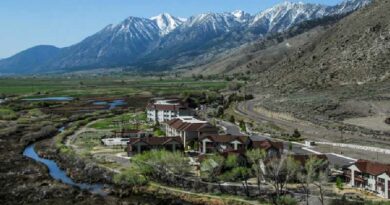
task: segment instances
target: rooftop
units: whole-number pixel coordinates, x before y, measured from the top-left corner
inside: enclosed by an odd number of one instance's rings
[[[200,140],[206,139],[206,138],[214,142],[222,143],[226,143],[236,141],[236,140],[242,143],[244,143],[248,142],[249,138],[250,137],[245,136],[241,136],[227,135],[208,135],[201,137]]]
[[[187,107],[187,105],[178,99],[154,99],[156,100],[152,100],[147,106],[147,109],[152,110],[168,110],[166,111],[173,110],[171,111],[175,110],[186,109]]]
[[[359,159],[355,164],[355,165],[361,172],[370,174],[376,176],[381,174],[386,173],[389,175],[390,175],[390,164],[384,164],[372,161],[365,160]]]
[[[187,123],[209,123],[206,121],[202,121],[193,117],[194,116],[179,116],[178,119],[180,119],[182,122]]]
[[[265,140],[257,141],[253,141],[253,148],[255,148],[267,150],[271,148],[275,148],[279,150],[281,150],[285,147],[284,146],[283,142],[279,142],[273,141],[266,139]]]
[[[139,142],[143,142],[149,145],[163,145],[173,141],[175,141],[181,144],[182,144],[182,139],[179,137],[145,137],[143,138],[130,138],[128,142],[128,145],[133,145]]]
[[[180,104],[179,100],[175,99],[159,99],[161,100],[157,100],[153,103],[156,105],[180,105]]]
[[[203,121],[196,119],[192,117],[180,117],[167,121],[167,125],[177,130],[186,131],[211,131],[209,130],[213,131],[213,130],[217,131],[217,129],[209,123],[207,121]]]

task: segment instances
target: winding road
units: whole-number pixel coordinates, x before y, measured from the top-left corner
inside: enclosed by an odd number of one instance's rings
[[[270,118],[270,117],[259,114],[255,109],[255,101],[248,101],[241,103],[237,106],[236,111],[252,120],[259,122],[268,122],[270,121],[287,130],[293,130],[297,128],[301,131],[302,129],[305,135],[309,133],[319,136],[320,132],[328,134],[330,133],[322,131],[326,128],[324,128],[307,122],[302,122],[298,120],[294,121],[290,121],[281,119]],[[340,167],[346,165],[350,164],[356,161],[356,160],[348,157],[333,153],[323,153],[327,155],[329,161],[332,165],[336,165]],[[237,135],[243,135],[240,129],[237,125],[227,121],[219,120],[218,124],[223,127],[226,134]],[[291,145],[292,148],[291,151],[296,154],[318,154],[319,152],[314,151],[304,145],[304,144],[292,142]],[[268,139],[282,141],[284,144],[284,148],[287,149],[290,145],[290,142],[272,138],[271,136],[250,131],[249,135],[252,141],[258,141]],[[325,141],[323,137],[320,137],[321,141]]]
[[[270,122],[276,125],[282,129],[290,133],[297,129],[307,138],[314,141],[331,142],[339,142],[347,140],[347,141],[356,142],[364,145],[372,143],[379,144],[383,144],[383,141],[367,136],[363,136],[358,133],[350,132],[342,132],[342,133],[338,130],[325,128],[325,127],[306,121],[298,119],[287,119],[280,117],[277,113],[273,114],[259,112],[256,107],[259,103],[259,99],[252,100],[241,102],[235,107],[234,111],[238,114],[259,123]]]

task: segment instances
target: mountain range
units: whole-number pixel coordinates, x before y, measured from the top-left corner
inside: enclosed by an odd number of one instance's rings
[[[189,75],[216,75],[222,73],[228,75],[249,73],[254,90],[266,89],[277,90],[288,93],[297,91],[318,90],[346,87],[352,87],[370,89],[373,84],[377,87],[371,89],[376,92],[388,89],[386,82],[390,81],[390,12],[384,12],[390,8],[390,2],[386,0],[376,0],[368,6],[346,16],[329,17],[305,22],[292,27],[287,31],[262,39],[258,40],[227,53],[215,56],[212,61],[186,72]]]
[[[155,71],[190,68],[209,63],[214,60],[217,55],[258,40],[270,35],[284,32],[303,22],[330,16],[347,14],[370,3],[370,0],[346,0],[335,6],[327,6],[316,4],[295,3],[285,2],[254,15],[249,14],[243,11],[238,11],[222,13],[208,13],[196,15],[187,19],[175,17],[166,13],[150,18],[129,17],[117,25],[109,25],[78,43],[69,47],[61,48],[45,45],[37,46],[21,52],[9,58],[0,60],[0,73],[7,74],[52,73],[101,68],[112,68],[116,67],[139,71]]]

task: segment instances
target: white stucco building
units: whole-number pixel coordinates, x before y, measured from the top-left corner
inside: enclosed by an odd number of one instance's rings
[[[102,139],[102,143],[106,146],[127,146],[127,144],[129,140],[129,138],[104,138],[106,139]]]
[[[176,118],[179,116],[186,116],[191,115],[193,114],[190,108],[184,103],[177,99],[156,99],[149,103],[146,108],[148,121],[153,122],[158,122],[160,123],[168,121]]]
[[[383,164],[371,161],[363,160],[358,160],[357,162],[349,166],[345,174],[347,181],[350,186],[363,189],[368,190],[386,199],[390,199],[390,164]]]

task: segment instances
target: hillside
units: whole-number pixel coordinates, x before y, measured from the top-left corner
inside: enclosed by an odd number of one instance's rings
[[[390,12],[390,1],[384,0],[376,0],[373,4],[363,9],[348,16],[330,28],[317,39],[304,46],[275,65],[258,73],[259,84],[263,86],[275,86],[282,90],[287,90],[305,88],[324,88],[350,84],[363,85],[368,83],[388,81],[390,76]],[[257,69],[255,65],[253,69]]]
[[[267,35],[262,39],[255,41],[251,43],[245,44],[238,48],[225,51],[214,57],[214,60],[185,72],[186,75],[193,74],[214,75],[221,74],[226,74],[228,75],[240,73],[245,73],[249,72],[254,74],[263,72],[265,70],[275,65],[291,54],[297,51],[303,47],[321,36],[327,29],[331,25],[338,21],[346,15],[347,14],[306,21],[296,25],[286,31],[281,33],[272,33]]]
[[[0,60],[0,68],[3,68],[0,73],[25,73],[27,67],[30,68],[29,72],[39,72],[41,66],[43,66],[42,62],[46,62],[51,59],[56,57],[59,54],[60,50],[59,48],[52,46],[41,45],[43,46],[36,46],[21,52],[7,59]]]
[[[274,63],[264,67],[259,63],[253,63],[267,60],[264,56],[269,54],[268,50],[253,57],[251,61],[242,65],[251,72],[251,85],[245,91],[253,93],[257,96],[256,101],[252,102],[254,107],[265,108],[276,112],[289,113],[300,119],[304,119],[324,126],[331,129],[346,130],[358,133],[360,136],[384,140],[388,140],[390,127],[384,123],[390,114],[390,12],[390,0],[376,0],[369,6],[351,14],[331,26],[317,27],[299,36],[283,41],[275,47],[285,45],[295,39],[304,39],[304,42],[300,44],[295,41],[295,49],[278,59],[272,59]],[[303,37],[309,35],[313,37]]]

